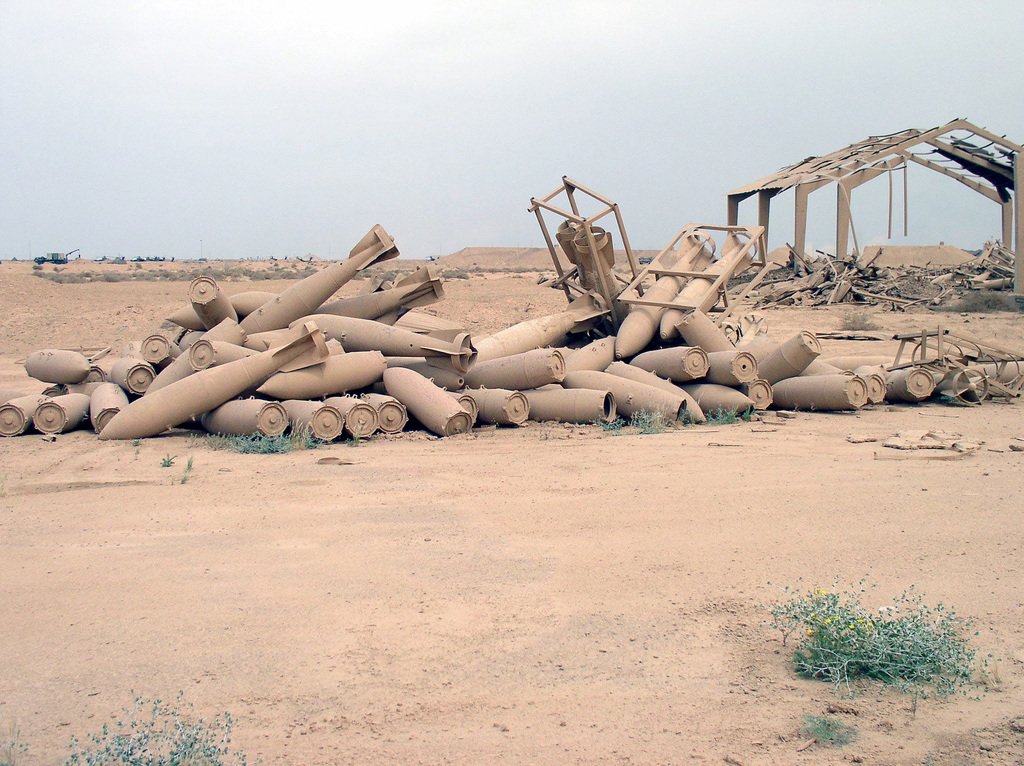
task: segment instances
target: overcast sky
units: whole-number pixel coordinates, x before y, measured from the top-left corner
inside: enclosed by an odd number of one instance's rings
[[[528,200],[554,190],[564,174],[618,202],[633,247],[659,249],[687,222],[726,223],[726,192],[810,155],[827,153],[868,136],[939,125],[959,116],[1024,143],[1024,69],[1020,47],[1024,3],[970,1],[778,2],[557,2],[321,2],[312,0],[168,2],[1,0],[0,19],[0,259],[80,248],[84,256],[264,257],[343,256],[371,225],[381,223],[410,258],[444,254],[469,246],[542,246]],[[949,179],[912,167],[910,175],[910,241],[976,247],[1000,232],[998,206]],[[860,244],[885,241],[888,185],[883,177],[855,192],[855,225]],[[829,188],[812,196],[810,246],[833,247],[835,195]],[[772,245],[792,240],[791,192],[775,198]],[[741,223],[757,222],[753,198],[741,207]]]

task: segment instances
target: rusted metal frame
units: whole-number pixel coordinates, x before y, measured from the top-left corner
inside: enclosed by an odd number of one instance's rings
[[[616,295],[613,295],[604,270],[600,265],[601,254],[598,249],[596,239],[588,219],[584,222],[583,226],[591,256],[595,264],[595,270],[598,276],[602,295],[607,302],[607,307],[611,314],[613,325],[617,329],[622,321],[615,303]]]
[[[720,325],[725,320],[732,316],[736,308],[745,302],[749,293],[757,287],[771,270],[770,264],[766,262],[751,281],[747,283],[741,291],[733,297],[732,301],[727,310],[721,313],[716,319],[716,323]]]
[[[558,281],[566,296],[567,300],[572,301],[572,295],[568,286],[564,283],[567,278],[564,273],[558,258],[544,220],[539,206],[531,206],[536,215],[545,241],[553,262],[554,267],[558,276]]]
[[[1024,147],[1009,140],[1004,136],[999,136],[991,132],[986,129],[975,125],[965,120],[955,120],[945,126],[948,132],[959,130],[965,131],[990,141],[1014,153],[1024,152]]]
[[[933,139],[926,142],[937,150],[941,155],[957,163],[973,174],[983,178],[996,186],[1000,185],[995,178],[1003,181],[1003,185],[1012,185],[1012,167],[1007,167],[999,164],[990,159],[976,156],[964,150],[946,143],[937,139]]]
[[[954,179],[977,192],[996,202],[1001,204],[1003,201],[997,191],[993,188],[984,185],[980,183],[967,178],[960,174],[933,161],[907,151],[904,156],[911,161]]]

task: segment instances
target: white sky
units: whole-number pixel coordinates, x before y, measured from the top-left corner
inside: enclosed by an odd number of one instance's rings
[[[542,246],[529,198],[553,191],[563,174],[619,202],[633,247],[660,249],[685,222],[726,223],[726,192],[810,155],[826,153],[871,135],[939,125],[959,116],[1024,143],[1024,70],[1020,45],[1024,2],[928,0],[730,2],[458,1],[365,3],[224,1],[210,2],[0,0],[0,259],[80,248],[86,257],[117,256],[231,257],[342,256],[376,222],[391,232],[404,256],[425,257],[476,245]],[[914,167],[910,170],[910,241],[976,247],[999,232],[999,207],[951,180]],[[882,177],[854,192],[855,223],[860,244],[884,241],[888,186]],[[835,193],[828,188],[812,196],[810,246],[833,247]],[[774,199],[772,245],[792,240],[791,191]],[[756,201],[741,207],[741,222],[756,222]]]

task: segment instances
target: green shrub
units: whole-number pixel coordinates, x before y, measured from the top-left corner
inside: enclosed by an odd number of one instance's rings
[[[16,721],[11,720],[6,732],[0,735],[0,766],[15,766],[20,755],[27,753],[28,747],[21,741],[20,730]]]
[[[1009,292],[986,290],[973,290],[966,293],[960,300],[943,307],[946,311],[961,312],[989,313],[1006,311],[1013,312],[1018,310],[1014,295]]]
[[[74,738],[70,746],[74,751],[65,766],[226,766],[230,764],[246,764],[245,754],[232,750],[230,734],[235,721],[226,712],[209,722],[192,718],[192,705],[183,705],[181,692],[175,703],[135,698],[134,707],[122,709],[124,714],[112,727],[104,724],[100,733],[91,735],[84,745]]]
[[[257,434],[250,436],[233,436],[211,435],[208,439],[209,445],[215,449],[228,449],[240,454],[283,454],[299,449],[315,449],[324,443],[317,439],[306,429],[294,429],[288,433],[278,436],[268,436],[261,434]]]
[[[839,593],[818,589],[802,592],[787,588],[788,600],[770,607],[772,625],[783,633],[783,644],[795,632],[801,641],[794,651],[793,661],[798,675],[827,681],[850,690],[852,680],[859,678],[874,679],[924,698],[930,689],[940,697],[963,689],[971,681],[976,653],[968,647],[964,636],[971,624],[940,604],[933,608],[925,606],[913,587],[895,599],[893,605],[871,613],[860,604],[860,594],[865,591]]]
[[[801,734],[819,744],[831,747],[840,747],[850,743],[856,738],[856,729],[846,724],[833,716],[814,716],[808,715],[803,717],[803,724],[800,730]]]
[[[651,434],[660,433],[666,430],[669,424],[664,414],[659,412],[639,411],[631,415],[629,423],[630,427],[637,429],[638,433],[643,434]]]
[[[722,425],[723,424],[733,424],[737,422],[738,418],[736,411],[719,408],[706,414],[706,420],[708,424]]]

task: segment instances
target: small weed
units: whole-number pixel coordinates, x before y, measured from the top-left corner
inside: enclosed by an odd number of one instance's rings
[[[257,434],[250,436],[208,436],[208,443],[215,449],[228,449],[241,454],[283,454],[299,449],[315,449],[323,443],[317,439],[306,429],[296,429],[287,434],[278,436],[268,436],[261,434]]]
[[[170,456],[168,453],[161,461],[160,465],[164,468],[168,468],[173,466],[177,456]]]
[[[861,605],[862,582],[859,592],[831,592],[817,588],[805,592],[785,588],[790,600],[770,607],[772,625],[783,633],[783,645],[794,631],[801,640],[792,657],[796,671],[802,676],[830,681],[837,688],[851,689],[851,681],[858,678],[874,679],[913,694],[917,698],[926,696],[930,688],[940,697],[960,691],[971,682],[976,653],[968,647],[964,635],[971,625],[940,604],[933,608],[925,606],[912,588],[895,599],[894,604],[871,613]]]
[[[180,484],[185,484],[190,478],[194,460],[193,456],[189,456],[186,466],[182,475],[177,482]]]
[[[6,497],[8,492],[7,487],[7,476],[8,475],[4,474],[0,476],[0,497]]]
[[[706,414],[706,420],[708,424],[720,425],[733,424],[737,422],[738,417],[735,411],[719,408]]]
[[[606,432],[618,432],[626,425],[626,421],[620,417],[617,417],[609,421],[594,421],[594,425],[598,425]]]
[[[667,419],[661,412],[639,411],[631,415],[629,423],[630,427],[637,429],[639,434],[654,434],[663,432],[667,429],[668,425]]]
[[[856,729],[844,723],[834,716],[818,716],[804,715],[800,733],[804,736],[813,740],[816,744],[832,747],[840,747],[848,744],[856,738]]]
[[[26,745],[20,741],[20,730],[16,721],[12,720],[7,728],[7,731],[0,735],[0,766],[16,766],[19,755],[24,755],[28,749]]]
[[[73,753],[64,766],[174,766],[186,764],[212,766],[245,765],[245,754],[233,751],[230,736],[234,721],[227,712],[208,722],[192,717],[192,706],[183,702],[183,692],[179,694],[174,704],[136,698],[132,709],[124,708],[122,717],[112,726],[104,724],[100,733],[91,735],[84,745],[73,738],[71,744]]]
[[[841,330],[856,331],[864,331],[879,330],[883,328],[874,321],[873,316],[867,311],[851,311],[846,314],[840,327]]]

